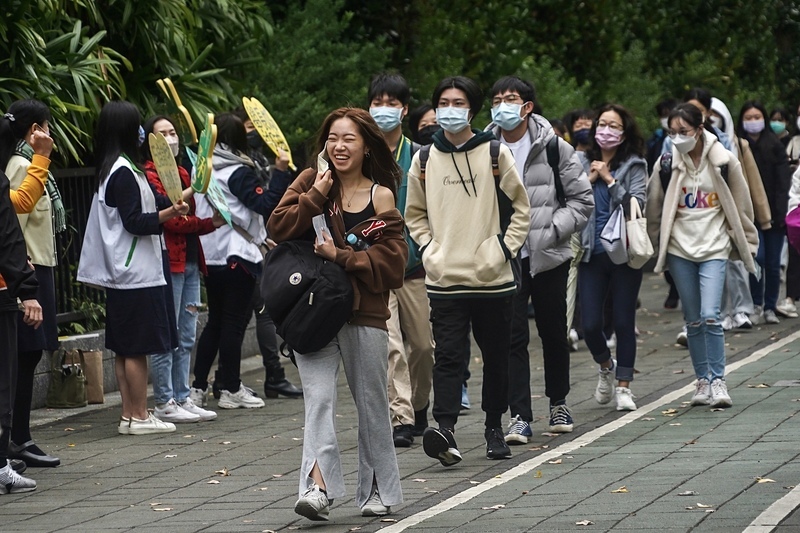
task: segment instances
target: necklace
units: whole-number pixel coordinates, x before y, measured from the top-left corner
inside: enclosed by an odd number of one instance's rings
[[[349,198],[350,199],[347,199],[343,185],[341,191],[342,199],[347,201],[347,207],[351,207],[351,203],[353,198],[357,191],[358,191],[359,187],[357,184]]]

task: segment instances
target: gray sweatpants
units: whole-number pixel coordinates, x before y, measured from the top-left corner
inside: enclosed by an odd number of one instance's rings
[[[357,408],[358,416],[358,449],[359,463],[356,502],[361,508],[369,497],[375,479],[382,503],[387,506],[397,505],[403,502],[399,473],[392,435],[387,392],[388,333],[382,329],[346,324],[329,344],[318,352],[307,354],[296,354],[296,361],[304,391],[305,421],[302,465],[300,473],[299,494],[303,494],[313,482],[309,475],[315,463],[319,465],[329,499],[342,498],[346,495],[335,425],[339,360],[343,361],[346,377]]]
[[[722,299],[721,317],[730,316],[741,312],[749,315],[754,312],[753,301],[750,291],[749,275],[742,261],[738,261],[728,260],[726,267],[726,277]]]

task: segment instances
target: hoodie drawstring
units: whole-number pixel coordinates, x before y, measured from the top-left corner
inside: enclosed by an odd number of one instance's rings
[[[453,152],[450,152],[451,158],[454,166],[459,176],[461,184],[468,196],[471,196],[468,190],[464,179],[456,162]],[[472,183],[472,187],[476,198],[477,196],[477,190],[475,184],[475,180],[471,171],[471,167],[468,156],[468,152],[464,152],[466,160],[468,166],[468,170]]]

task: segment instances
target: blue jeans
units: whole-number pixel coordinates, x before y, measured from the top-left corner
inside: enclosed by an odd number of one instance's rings
[[[785,235],[785,228],[773,228],[765,231],[759,230],[759,248],[756,258],[763,269],[761,280],[750,274],[750,286],[753,302],[755,306],[763,305],[764,310],[775,310],[780,292],[780,264]]]
[[[184,273],[171,273],[174,300],[179,338],[179,346],[171,352],[163,354],[155,354],[151,356],[151,370],[155,402],[159,404],[167,402],[173,398],[180,403],[186,400],[189,396],[189,378],[191,362],[191,354],[195,343],[198,312],[197,308],[200,304],[200,277],[199,264],[187,262]]]
[[[725,366],[724,334],[720,319],[720,311],[727,261],[723,259],[694,262],[668,253],[667,261],[679,294],[687,328],[688,346],[697,379],[705,378],[711,380],[724,378]]]

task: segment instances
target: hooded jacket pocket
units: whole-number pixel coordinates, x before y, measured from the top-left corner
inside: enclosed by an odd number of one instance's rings
[[[476,279],[482,282],[492,282],[498,280],[502,274],[506,264],[506,257],[504,252],[500,243],[501,235],[493,235],[481,243],[475,253],[475,275]]]
[[[426,273],[427,279],[432,283],[436,283],[441,280],[444,270],[444,262],[441,245],[434,239],[424,248],[422,255],[422,263]]]

